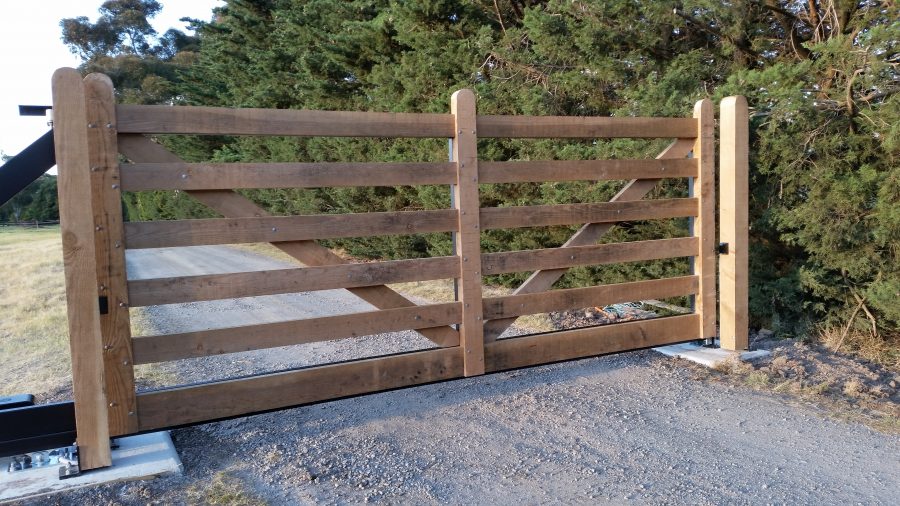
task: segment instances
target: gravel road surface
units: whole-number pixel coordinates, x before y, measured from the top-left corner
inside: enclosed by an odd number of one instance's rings
[[[184,474],[143,482],[110,485],[36,500],[33,504],[162,504],[213,501],[225,482],[245,498],[272,504],[336,504],[372,502],[415,504],[686,503],[897,504],[900,499],[900,436],[880,434],[862,425],[831,420],[813,406],[787,398],[697,379],[688,366],[650,351],[637,351],[401,390],[172,431],[185,467]],[[171,332],[373,309],[345,291],[319,292],[149,308],[155,331]],[[172,363],[182,381],[189,382],[428,347],[430,342],[410,332],[191,360]],[[222,247],[129,251],[129,275],[133,278],[276,268],[288,265],[253,253]]]

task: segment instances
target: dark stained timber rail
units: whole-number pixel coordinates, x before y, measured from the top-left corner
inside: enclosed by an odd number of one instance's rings
[[[454,123],[453,116],[449,114],[434,114],[270,109],[141,105],[119,105],[117,109],[117,128],[120,133],[239,135],[314,136],[333,137],[387,137],[446,138],[453,137]]]
[[[457,211],[449,209],[443,210],[315,215],[241,218],[205,219],[139,222],[125,224],[126,247],[131,249],[263,242],[274,243],[292,241],[386,235],[396,235],[454,231],[458,228]]]

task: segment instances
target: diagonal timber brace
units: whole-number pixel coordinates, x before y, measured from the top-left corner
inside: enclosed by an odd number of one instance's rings
[[[256,217],[269,216],[269,213],[245,197],[232,190],[191,190],[186,193],[227,218]],[[120,134],[118,141],[119,152],[134,163],[185,163],[182,159],[145,136],[137,134]],[[326,248],[313,241],[289,241],[270,243],[306,266],[318,266],[344,264],[346,261]],[[347,288],[350,292],[380,309],[389,309],[414,306],[417,305],[386,285],[355,288]],[[448,326],[421,329],[417,331],[440,347],[459,346],[459,332]]]
[[[527,280],[514,291],[514,295],[533,293],[549,290],[555,282],[567,272],[568,268],[535,271]],[[616,224],[613,223],[590,223],[582,226],[561,248],[583,246],[594,244]],[[631,181],[609,202],[615,202],[639,200],[646,196],[657,184],[661,179],[636,179]],[[683,158],[694,149],[695,139],[676,139],[662,152],[655,159],[672,159]],[[509,327],[516,321],[517,317],[492,320],[486,322],[484,328],[484,342],[494,341]]]

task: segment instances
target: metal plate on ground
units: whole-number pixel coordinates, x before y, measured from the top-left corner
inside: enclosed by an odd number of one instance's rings
[[[146,479],[169,473],[181,473],[182,464],[173,444],[168,431],[117,438],[118,448],[112,450],[112,467],[88,472],[61,481],[59,473],[59,465],[40,467],[7,473],[8,459],[0,459],[3,467],[0,471],[0,502],[39,496],[72,489],[113,482]]]

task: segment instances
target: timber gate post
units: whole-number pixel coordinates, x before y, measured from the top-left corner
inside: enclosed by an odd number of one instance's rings
[[[485,373],[484,354],[484,334],[481,280],[480,215],[476,118],[476,106],[474,92],[464,89],[455,92],[451,98],[451,113],[454,117],[455,124],[453,148],[453,159],[457,166],[457,184],[454,196],[454,206],[460,215],[456,245],[456,253],[460,262],[459,294],[462,305],[462,321],[460,325],[460,344],[463,350],[465,376],[481,375]]]
[[[63,68],[54,73],[52,82],[54,121],[54,136],[58,176],[59,208],[66,283],[68,324],[71,355],[79,463],[82,470],[111,466],[111,459],[108,402],[106,393],[97,262],[95,228],[100,225],[94,225],[92,177],[90,170],[92,158],[89,143],[98,139],[88,131],[100,129],[101,125],[89,122],[82,76],[75,69]]]
[[[694,258],[694,271],[698,277],[699,286],[695,301],[695,312],[700,315],[700,339],[713,339],[716,335],[716,257],[717,245],[715,239],[716,234],[715,217],[715,148],[714,134],[715,122],[713,104],[708,98],[695,103],[694,113],[698,130],[693,149],[693,157],[699,160],[699,175],[693,181],[693,195],[699,199],[699,209],[694,223],[693,234],[699,241],[699,253]]]
[[[735,351],[748,349],[748,291],[749,275],[748,271],[749,247],[748,231],[749,155],[748,105],[744,96],[731,96],[722,100],[720,108],[720,240],[723,246],[719,260],[719,282],[720,342],[722,348]]]

